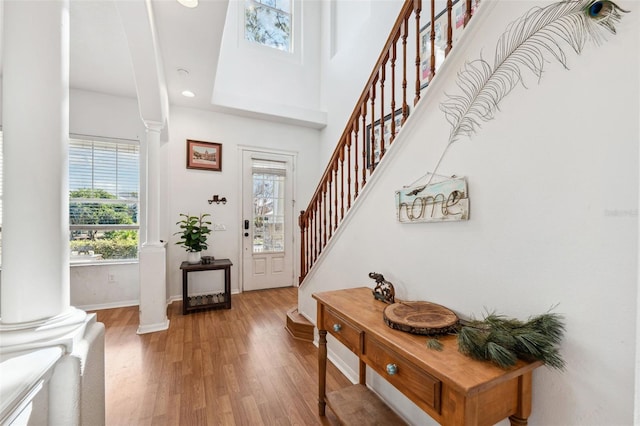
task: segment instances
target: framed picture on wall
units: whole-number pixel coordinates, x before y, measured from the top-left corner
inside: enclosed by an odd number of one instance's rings
[[[425,88],[433,77],[431,69],[431,26],[429,22],[420,32],[420,83],[421,89]],[[443,18],[441,13],[436,19],[436,23],[434,27],[434,35],[435,61],[435,71],[437,71],[445,58],[447,22]]]
[[[431,55],[432,51],[431,38],[431,24],[429,21],[420,31],[419,39],[420,45],[420,83],[421,89],[425,88],[433,77],[431,67]],[[444,61],[447,42],[448,26],[448,16],[446,7],[435,16],[435,24],[433,30],[434,41],[433,45],[435,54],[435,71],[437,71]],[[464,23],[464,15],[466,3],[458,0],[452,1],[452,43],[456,43],[462,32]]]
[[[384,121],[382,127],[380,124],[380,118],[373,123],[373,136],[372,133],[371,124],[366,126],[366,167],[369,168],[378,164],[381,158],[381,141],[384,140],[385,150],[389,145],[391,140],[392,128],[392,114],[389,114],[384,117]],[[400,108],[393,113],[393,120],[395,123],[394,131],[396,136],[402,126],[403,120],[402,109]],[[371,154],[373,150],[373,164]]]
[[[187,140],[187,163],[186,167],[189,169],[197,169],[215,171],[222,171],[222,144],[218,143],[205,142],[193,140]]]

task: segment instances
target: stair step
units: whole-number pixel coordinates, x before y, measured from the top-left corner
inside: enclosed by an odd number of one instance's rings
[[[287,311],[286,330],[295,338],[301,340],[312,342],[314,338],[314,326],[312,323],[299,313],[297,308],[293,308]]]
[[[387,425],[402,426],[408,424],[394,412],[375,394],[364,385],[356,384],[333,392],[326,395],[327,403],[338,419],[341,425],[354,425],[365,426]]]

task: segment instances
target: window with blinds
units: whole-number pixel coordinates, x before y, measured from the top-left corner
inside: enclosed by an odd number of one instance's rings
[[[71,137],[69,148],[69,212],[71,263],[137,259],[139,224],[139,145],[137,141],[117,141],[84,139]]]

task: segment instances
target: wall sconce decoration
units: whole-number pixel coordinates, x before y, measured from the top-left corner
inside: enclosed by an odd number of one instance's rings
[[[225,196],[221,197],[217,194],[212,196],[212,199],[207,200],[209,204],[212,204],[214,202],[217,204],[221,204],[219,203],[226,204],[227,202],[227,200]]]

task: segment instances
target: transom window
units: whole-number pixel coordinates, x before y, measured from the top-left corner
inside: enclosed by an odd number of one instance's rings
[[[292,51],[291,35],[292,19],[291,8],[292,0],[245,0],[244,15],[244,31],[246,40],[288,52]]]
[[[71,263],[138,259],[139,212],[139,145],[137,141],[117,141],[80,139],[71,137],[69,149],[69,212]]]

